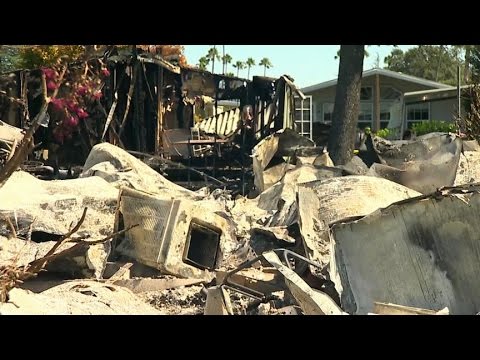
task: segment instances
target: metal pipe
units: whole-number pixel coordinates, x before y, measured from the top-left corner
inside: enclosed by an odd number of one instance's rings
[[[460,65],[458,65],[457,68],[457,96],[458,116],[458,122],[460,129],[463,132],[465,130],[463,125],[463,121],[461,119],[461,94],[460,85],[461,87],[460,81],[461,83],[460,74]]]
[[[217,149],[216,142],[218,134],[218,94],[219,82],[218,77],[215,82],[215,118],[214,116],[215,126],[214,144],[213,169],[213,177],[215,177],[215,169],[216,163],[215,159],[218,154]]]

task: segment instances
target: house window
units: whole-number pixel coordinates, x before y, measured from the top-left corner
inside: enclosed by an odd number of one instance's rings
[[[390,86],[382,86],[380,90],[380,99],[383,100],[400,100],[401,96],[401,92]]]
[[[332,119],[333,110],[334,104],[332,103],[324,103],[322,107],[323,109],[323,114],[322,119],[324,123],[329,124],[331,123]]]
[[[312,139],[312,97],[313,96],[306,96],[303,100],[297,96],[295,99],[295,118],[296,128],[300,135],[307,137]]]
[[[360,100],[363,101],[371,101],[373,98],[373,92],[372,87],[362,87],[361,89],[360,96]]]
[[[358,118],[358,128],[363,129],[367,127],[371,127],[372,126],[373,114],[373,103],[369,102],[361,102],[360,104],[360,108]]]
[[[419,104],[406,105],[406,114],[407,128],[411,129],[415,123],[419,123],[430,120],[430,103],[421,103]]]
[[[390,128],[396,128],[401,126],[401,103],[398,101],[384,101],[380,103],[380,126],[382,129],[390,126]]]
[[[380,116],[380,128],[382,129],[387,128],[391,118],[390,108],[387,109],[381,109]]]

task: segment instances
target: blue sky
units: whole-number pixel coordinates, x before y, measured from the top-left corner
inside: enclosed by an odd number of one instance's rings
[[[336,78],[338,73],[338,60],[334,59],[340,45],[225,45],[225,51],[233,57],[232,63],[238,60],[244,61],[249,57],[255,58],[257,65],[261,58],[265,57],[269,58],[273,65],[272,69],[267,69],[267,76],[277,77],[286,74],[292,76],[298,86],[303,87],[330,80]],[[380,65],[383,66],[383,60],[392,50],[394,46],[380,45],[372,45],[367,47],[369,55],[364,62],[364,70],[373,68],[378,53],[380,60]],[[185,54],[187,58],[187,62],[191,64],[197,64],[200,57],[204,56],[212,45],[185,45]],[[263,67],[256,66],[250,70],[252,75],[263,75]],[[403,51],[415,45],[398,45]],[[247,71],[243,69],[240,73],[240,77],[247,77]],[[230,64],[228,72],[233,71],[236,75],[236,70]],[[216,45],[221,55],[222,53],[222,45]]]

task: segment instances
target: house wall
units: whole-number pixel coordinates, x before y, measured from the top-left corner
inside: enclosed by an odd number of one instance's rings
[[[457,99],[447,99],[445,100],[434,101],[430,103],[430,109],[431,113],[430,115],[430,119],[436,121],[455,121],[455,114],[457,111]]]
[[[330,87],[310,92],[303,92],[307,95],[312,95],[313,109],[313,122],[321,122],[323,119],[323,103],[334,103],[336,89],[336,85]],[[418,84],[402,80],[380,75],[379,78],[381,87],[386,86],[392,86],[400,92],[402,93],[415,91],[428,90],[433,88],[431,87]],[[371,76],[362,79],[362,87],[372,87],[374,93],[375,89],[375,76]],[[374,97],[373,96],[372,103],[373,108]]]

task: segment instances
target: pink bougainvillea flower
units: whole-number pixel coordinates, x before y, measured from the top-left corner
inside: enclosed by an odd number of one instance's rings
[[[77,102],[76,104],[76,102],[72,100],[68,100],[66,103],[67,108],[70,112],[75,113],[76,113],[79,107]]]
[[[107,68],[103,68],[101,72],[102,72],[102,75],[106,77],[110,76],[110,72]]]
[[[47,89],[49,90],[53,90],[57,89],[58,86],[57,85],[54,81],[50,80],[52,81],[48,81],[47,85]]]
[[[74,116],[69,116],[64,120],[64,124],[68,127],[70,127],[72,128],[77,126],[79,121],[78,117]]]
[[[76,112],[78,117],[81,119],[88,118],[89,116],[89,114],[81,108],[78,108]]]
[[[93,95],[94,98],[98,100],[103,96],[102,92],[100,91],[96,91]]]
[[[88,90],[89,89],[85,86],[82,86],[77,89],[76,93],[81,96],[85,96],[87,94]]]
[[[47,68],[43,68],[42,70],[45,75],[47,79],[53,79],[55,77],[56,73],[53,69]]]
[[[62,110],[65,106],[65,101],[64,99],[54,98],[56,99],[52,99],[51,102],[53,106],[56,110]]]

